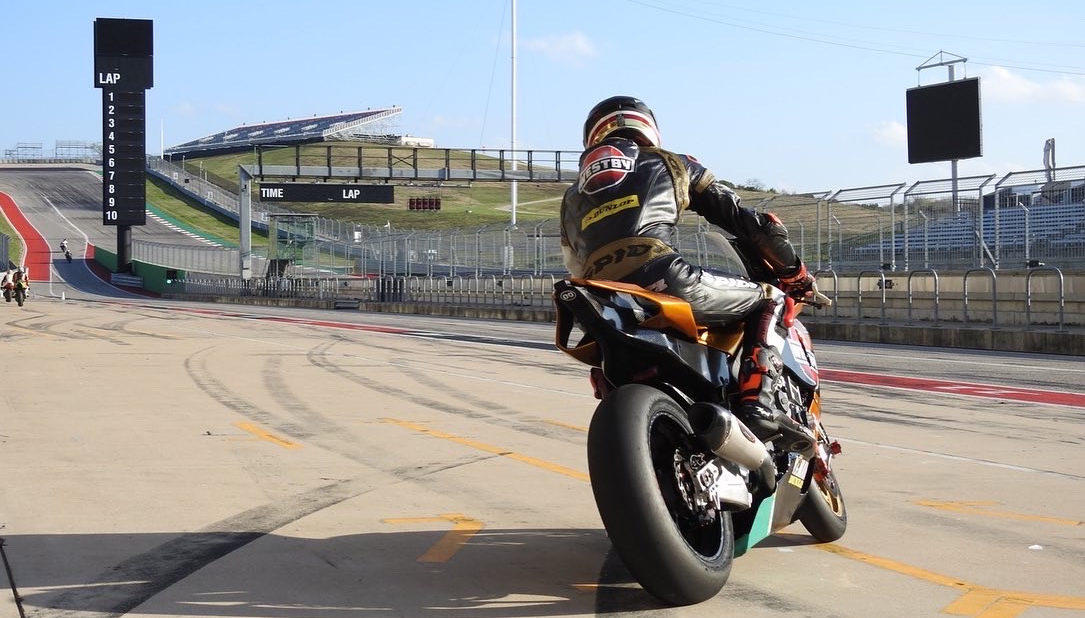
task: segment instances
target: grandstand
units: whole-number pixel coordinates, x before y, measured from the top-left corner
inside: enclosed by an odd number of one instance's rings
[[[394,106],[385,108],[263,123],[236,127],[204,137],[167,148],[163,154],[167,157],[195,157],[216,155],[251,150],[254,146],[263,144],[292,145],[331,141],[365,140],[398,145],[433,146],[432,140],[402,136],[387,132],[387,120],[402,113],[402,108]]]
[[[856,247],[854,253],[841,255],[844,262],[869,263],[880,256],[884,260],[892,253],[900,259],[907,258],[913,267],[921,265],[940,266],[967,264],[970,256],[977,257],[976,245],[982,237],[984,261],[1020,266],[1031,260],[1067,265],[1079,262],[1085,254],[1085,181],[1061,181],[1001,188],[982,196],[982,216],[977,215],[978,199],[961,199],[955,209],[948,200],[917,203],[909,220],[893,235],[887,233]]]

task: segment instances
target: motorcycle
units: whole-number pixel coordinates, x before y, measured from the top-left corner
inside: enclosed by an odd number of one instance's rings
[[[589,474],[597,508],[613,546],[632,575],[648,593],[671,605],[691,605],[715,596],[727,582],[734,559],[776,531],[798,520],[820,542],[836,541],[846,532],[846,506],[832,463],[841,450],[822,424],[818,370],[808,332],[796,318],[804,303],[825,306],[831,301],[820,294],[800,304],[783,320],[787,328],[783,370],[775,386],[777,403],[801,426],[802,434],[783,432],[761,440],[729,410],[734,399],[744,334],[744,325],[707,328],[696,323],[688,303],[678,298],[621,282],[568,278],[555,283],[556,347],[590,367],[590,379],[598,404],[590,423],[587,441]],[[750,271],[740,259],[733,259],[731,271],[747,277]]]
[[[3,284],[3,296],[6,302],[10,302],[14,298],[20,308],[24,304],[26,297],[28,285],[25,279],[20,280],[16,282],[6,278]]]
[[[70,251],[71,250],[65,249],[64,252],[65,257],[66,261],[70,264],[72,261],[72,255]]]

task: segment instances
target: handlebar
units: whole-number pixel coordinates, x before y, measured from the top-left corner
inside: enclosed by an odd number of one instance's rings
[[[831,299],[820,292],[814,287],[809,295],[797,295],[792,298],[798,303],[810,306],[814,308],[819,309],[831,307],[833,303]]]

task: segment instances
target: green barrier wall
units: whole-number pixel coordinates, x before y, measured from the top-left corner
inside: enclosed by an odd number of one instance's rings
[[[175,269],[167,269],[166,267],[133,261],[133,272],[143,278],[143,289],[160,294],[166,291],[167,283],[170,279],[184,278],[186,271]]]
[[[117,272],[117,258],[116,254],[96,245],[94,246],[94,260],[105,267],[111,272]]]
[[[172,279],[184,278],[186,271],[176,269],[168,269],[164,267],[136,261],[132,261],[132,269],[134,274],[142,278],[143,282],[143,289],[157,293],[163,293],[166,289],[168,279],[167,275],[172,275]],[[94,260],[113,273],[117,272],[118,264],[116,254],[95,245]]]

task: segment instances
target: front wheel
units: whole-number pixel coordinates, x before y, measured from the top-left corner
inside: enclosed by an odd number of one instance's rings
[[[701,602],[717,594],[729,578],[734,550],[732,524],[729,512],[693,504],[689,459],[700,452],[692,443],[693,432],[685,413],[674,400],[659,390],[643,385],[632,384],[620,387],[606,396],[597,408],[589,427],[587,452],[592,488],[601,518],[615,549],[631,573],[647,592],[669,604],[686,605]]]
[[[811,535],[820,542],[833,542],[842,537],[847,527],[847,512],[843,495],[834,471],[830,469],[823,471],[815,470],[808,492],[800,509],[799,520]]]
[[[16,289],[15,294],[15,298],[19,307],[23,306],[25,300],[26,294],[25,290],[20,289]]]

